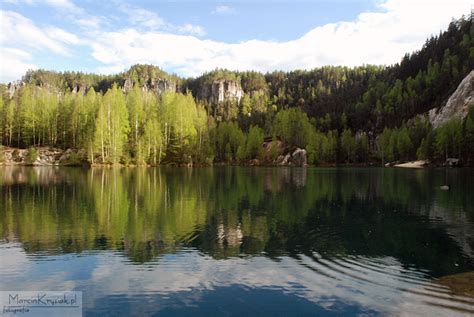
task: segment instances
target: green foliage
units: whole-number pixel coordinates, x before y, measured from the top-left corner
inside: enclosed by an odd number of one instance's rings
[[[81,163],[81,158],[78,152],[73,152],[69,154],[68,164],[73,165],[77,165]]]
[[[337,159],[338,138],[338,132],[334,130],[332,130],[328,132],[327,137],[327,142],[324,147],[323,150],[325,161],[332,163],[335,163]]]
[[[470,106],[469,113],[467,118],[465,122],[464,131],[464,149],[465,157],[466,155],[469,159],[473,159],[474,155],[474,106]]]
[[[236,122],[222,122],[217,126],[216,133],[216,153],[220,154],[220,159],[224,159],[230,161],[235,158],[236,158],[237,150],[240,145],[244,145],[245,138],[244,134]]]
[[[344,161],[355,162],[356,160],[357,143],[355,138],[350,130],[346,129],[342,132],[341,139],[341,150],[343,154]]]
[[[318,131],[313,131],[309,142],[306,148],[308,155],[308,162],[312,164],[318,164],[326,162],[332,163],[335,162],[337,147],[337,137],[334,136],[334,132],[330,131],[327,135]]]
[[[459,157],[461,153],[462,139],[462,122],[457,119],[452,119],[436,130],[436,146],[438,155],[447,157]]]
[[[391,160],[393,160],[393,151],[390,147],[390,142],[391,138],[392,130],[388,128],[383,129],[383,133],[379,135],[378,144],[378,154],[383,163],[384,163],[386,159]]]
[[[262,148],[264,140],[264,133],[262,129],[256,126],[251,126],[248,135],[246,143],[245,157],[250,159],[259,158],[263,158],[264,153]]]
[[[368,136],[364,133],[357,138],[356,139],[356,151],[357,161],[360,162],[367,162],[369,159],[369,143]]]
[[[416,154],[418,159],[422,160],[431,159],[434,155],[434,148],[435,136],[434,132],[430,131],[426,136],[427,137],[423,138],[418,149],[417,150]]]
[[[273,161],[277,159],[280,154],[281,156],[281,150],[279,146],[279,143],[276,137],[272,137],[272,141],[270,145],[271,147],[271,158]]]
[[[59,73],[42,70],[28,71],[23,78],[24,83],[10,99],[4,89],[0,102],[0,144],[21,147],[52,146],[85,150],[89,161],[107,163],[128,162],[138,164],[186,163],[209,164],[215,161],[233,161],[261,157],[263,137],[271,135],[282,140],[285,146],[307,148],[310,163],[364,162],[376,156],[370,153],[369,144],[377,146],[377,156],[382,162],[417,158],[437,159],[453,156],[472,161],[474,154],[474,113],[473,109],[465,121],[451,122],[433,132],[428,121],[417,116],[444,103],[460,82],[474,67],[472,19],[462,18],[451,23],[447,31],[428,39],[421,50],[405,55],[400,63],[388,67],[367,65],[353,68],[328,66],[306,71],[275,72],[264,74],[256,72],[239,72],[217,69],[196,78],[183,79],[170,75],[153,65],[134,65],[127,71],[116,75],[108,76],[70,72]],[[211,101],[212,85],[223,80],[243,88],[244,93],[240,101],[230,99],[217,103]],[[155,90],[160,79],[172,82],[180,92],[167,90],[158,97]],[[134,87],[124,95],[121,88],[126,80]],[[271,147],[273,159],[279,155],[276,147]]]
[[[94,142],[96,149],[100,149],[103,164],[106,162],[113,163],[119,163],[125,150],[128,134],[130,130],[128,112],[125,102],[125,98],[122,92],[117,86],[113,86],[105,95],[99,107],[98,117],[96,122],[95,137],[95,141]]]
[[[312,127],[309,121],[308,117],[304,112],[297,108],[290,108],[292,109],[283,110],[278,112],[273,123],[273,134],[280,137],[284,141],[290,145],[302,148],[304,148],[308,142],[311,132]]]
[[[39,155],[38,149],[35,147],[30,147],[27,152],[26,161],[26,163],[31,164],[32,164],[35,162]]]
[[[408,128],[404,127],[398,132],[397,145],[397,150],[398,154],[401,159],[406,160],[410,159],[413,149],[413,145],[407,129]]]
[[[6,162],[5,161],[5,155],[4,148],[1,144],[0,147],[0,163]]]

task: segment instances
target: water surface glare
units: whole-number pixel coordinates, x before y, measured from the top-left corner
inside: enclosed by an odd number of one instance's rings
[[[191,169],[169,168],[139,169],[88,169],[57,167],[0,167],[0,290],[52,290],[83,291],[83,316],[156,316],[262,315],[283,316],[293,315],[344,316],[362,315],[429,316],[467,316],[474,313],[474,272],[474,169],[425,169],[421,170],[362,168],[258,168],[224,167]],[[446,183],[452,187],[449,192],[438,188]]]

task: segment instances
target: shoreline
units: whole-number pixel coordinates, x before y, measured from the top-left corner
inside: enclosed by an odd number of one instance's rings
[[[267,168],[271,167],[276,168],[378,168],[419,169],[442,168],[471,168],[471,165],[466,165],[455,167],[445,166],[441,164],[432,164],[420,165],[414,162],[408,162],[386,166],[374,163],[363,163],[355,164],[351,163],[331,164],[321,164],[319,165],[309,164],[305,166],[293,166],[269,164],[246,164],[226,163],[218,162],[210,165],[208,164],[193,164],[195,165],[181,164],[142,165],[117,163],[115,164],[89,164],[88,162],[73,164],[74,163],[60,164],[40,164],[6,163],[0,163],[0,167],[66,167],[98,169],[103,168],[184,168],[190,169],[195,168],[220,167],[248,167]]]
[[[447,167],[471,167],[474,165],[468,164],[463,164],[449,165],[444,162],[423,160],[389,162],[384,164],[380,161],[373,160],[359,163],[334,163],[308,164],[301,166],[289,164],[283,165],[274,163],[267,160],[260,161],[256,159],[239,162],[215,162],[211,164],[195,163],[184,163],[166,162],[158,165],[146,164],[103,163],[90,163],[84,150],[70,149],[62,149],[51,147],[38,147],[34,158],[29,157],[29,149],[6,147],[0,148],[0,166],[28,166],[39,167],[43,166],[56,167],[54,166],[69,167],[98,168],[130,168],[147,167],[145,168],[158,167],[195,168],[206,167],[231,166],[254,167],[311,167],[328,168],[363,167],[408,168],[417,169]]]

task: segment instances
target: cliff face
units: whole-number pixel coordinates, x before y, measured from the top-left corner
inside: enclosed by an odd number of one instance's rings
[[[7,92],[10,100],[11,99],[12,99],[14,95],[17,88],[15,83],[9,83],[7,87]]]
[[[152,91],[159,95],[166,91],[176,92],[178,87],[177,88],[177,83],[171,80],[166,79],[162,78],[151,78],[146,81],[146,84],[141,87],[142,90],[147,91]],[[133,89],[134,84],[131,78],[126,78],[122,89],[125,93]]]
[[[218,104],[227,101],[237,101],[238,104],[243,96],[244,92],[240,84],[233,80],[219,79],[213,81],[211,85],[206,85],[201,88],[200,96],[208,101],[212,104]]]
[[[453,118],[464,119],[468,113],[468,108],[474,104],[474,70],[472,70],[461,82],[454,93],[450,97],[445,105],[439,108],[430,110],[428,113],[429,120],[435,129],[441,126]]]
[[[88,86],[84,84],[77,84],[73,87],[72,92],[72,93],[77,94],[75,93],[79,93],[83,95],[84,95],[88,92],[90,87],[86,87]]]

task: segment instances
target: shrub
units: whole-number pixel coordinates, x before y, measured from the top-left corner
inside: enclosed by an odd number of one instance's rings
[[[33,164],[39,156],[38,149],[34,147],[32,147],[28,149],[26,160],[26,163],[31,164]]]
[[[4,149],[2,145],[0,145],[0,163],[6,162],[5,161],[5,156]]]

